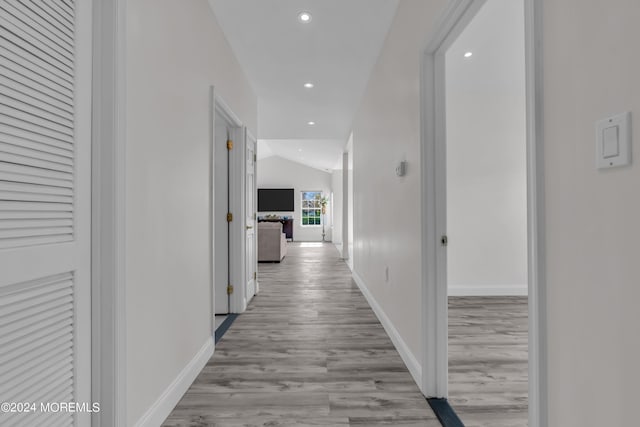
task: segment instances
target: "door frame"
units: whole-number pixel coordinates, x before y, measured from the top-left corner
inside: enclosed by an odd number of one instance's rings
[[[220,113],[233,127],[230,137],[233,142],[233,147],[230,151],[229,176],[229,210],[233,215],[229,230],[229,255],[230,259],[229,268],[230,281],[234,287],[234,291],[231,295],[229,303],[229,313],[243,313],[246,308],[245,270],[244,241],[244,220],[245,166],[244,162],[245,144],[244,128],[243,123],[221,96],[216,92],[215,87],[211,85],[211,97],[214,105],[212,138],[213,144],[225,143],[215,140],[215,112]],[[214,175],[212,168],[211,175],[211,188],[215,190]],[[215,332],[215,310],[212,311],[213,332]],[[211,223],[214,228],[215,218],[211,207]],[[213,295],[215,299],[215,282],[212,274],[212,283]],[[215,269],[215,254],[212,261]],[[211,235],[216,239],[212,229]],[[217,199],[214,193],[213,202]],[[213,157],[211,166],[213,168]]]
[[[448,306],[446,272],[446,253],[440,242],[440,237],[446,234],[446,178],[444,164],[446,157],[445,76],[444,53],[466,26],[486,0],[452,0],[437,24],[435,32],[423,51],[421,75],[421,112],[422,250],[422,319],[423,329],[422,392],[428,397],[446,398],[448,394]],[[547,348],[546,309],[544,196],[542,58],[542,0],[525,0],[525,49],[527,140],[527,233],[528,241],[529,379],[529,427],[547,427]]]
[[[92,426],[105,426],[126,425],[126,280],[125,272],[126,164],[126,0],[93,0],[93,7],[92,146],[92,204],[91,211],[92,227],[91,274],[92,384],[92,402],[100,402],[100,411],[92,414]]]
[[[257,216],[257,140],[257,139],[249,129],[245,125],[243,132],[244,132],[243,145],[244,143],[243,150],[245,154],[243,160],[243,176],[245,180],[243,187],[245,192],[245,196],[243,199],[243,214],[244,212],[243,220],[247,217],[246,206],[246,179],[247,173],[246,169],[247,165],[246,158],[246,154],[248,141],[252,141],[254,148],[254,155],[255,155],[253,163],[254,183],[253,205]],[[253,247],[256,276],[254,280],[254,287],[255,291],[254,295],[249,296],[246,291],[247,281],[250,278],[245,277],[244,287],[245,297],[245,308],[253,297],[259,293],[259,284],[257,279],[258,267],[257,240],[258,236],[257,221],[257,217],[254,220],[254,249]],[[242,228],[244,235],[243,241],[246,243],[246,228]],[[246,255],[246,247],[244,253]],[[246,272],[246,268],[242,271]],[[245,257],[245,264],[247,261]]]

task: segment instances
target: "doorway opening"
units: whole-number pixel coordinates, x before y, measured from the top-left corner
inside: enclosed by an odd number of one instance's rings
[[[449,295],[527,295],[526,225],[527,221],[526,168],[526,127],[523,0],[488,0],[445,53],[446,155],[447,233],[450,244],[447,250]]]
[[[545,318],[541,300],[544,291],[543,258],[544,225],[542,213],[543,175],[541,150],[540,53],[536,40],[540,24],[540,9],[538,0],[523,0],[519,2],[455,0],[450,5],[425,53],[423,73],[423,239],[424,267],[423,319],[425,330],[422,391],[427,397],[442,399],[460,413],[463,422],[475,425],[545,425],[546,413],[544,334]]]
[[[448,376],[450,403],[464,424],[527,426],[527,358],[527,280],[526,90],[524,40],[524,0],[487,0],[444,53],[446,139],[446,234],[448,241],[446,252],[446,274],[448,302]]]

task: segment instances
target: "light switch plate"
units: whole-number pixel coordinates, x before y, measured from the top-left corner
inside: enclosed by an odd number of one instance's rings
[[[603,119],[596,123],[596,168],[601,169],[627,165],[631,163],[631,112],[625,112],[625,113]]]

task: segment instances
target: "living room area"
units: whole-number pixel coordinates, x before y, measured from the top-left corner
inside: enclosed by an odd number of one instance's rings
[[[301,250],[324,245],[335,245],[341,257],[343,253],[342,241],[343,205],[343,191],[342,148],[330,150],[327,157],[332,160],[324,160],[315,155],[309,156],[310,161],[303,155],[309,146],[308,142],[292,140],[283,141],[258,140],[256,171],[257,185],[257,242],[259,263],[281,263],[290,252],[293,244]]]

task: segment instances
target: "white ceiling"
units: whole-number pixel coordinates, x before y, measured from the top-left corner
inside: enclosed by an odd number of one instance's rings
[[[336,139],[272,139],[270,140],[258,140],[258,160],[272,156],[277,156],[312,167],[318,169],[325,171],[331,171],[335,169],[341,169],[341,153],[344,151],[345,141]]]
[[[258,96],[258,136],[261,145],[267,141],[268,147],[261,150],[322,169],[333,169],[339,160],[350,131],[353,119],[397,8],[398,0],[209,0],[220,24],[236,56]],[[312,20],[305,24],[298,21],[298,15],[304,11],[312,14]],[[311,82],[316,86],[312,89],[303,88],[304,82]],[[300,159],[299,148],[310,154]],[[308,121],[314,121],[316,126],[308,126]]]

